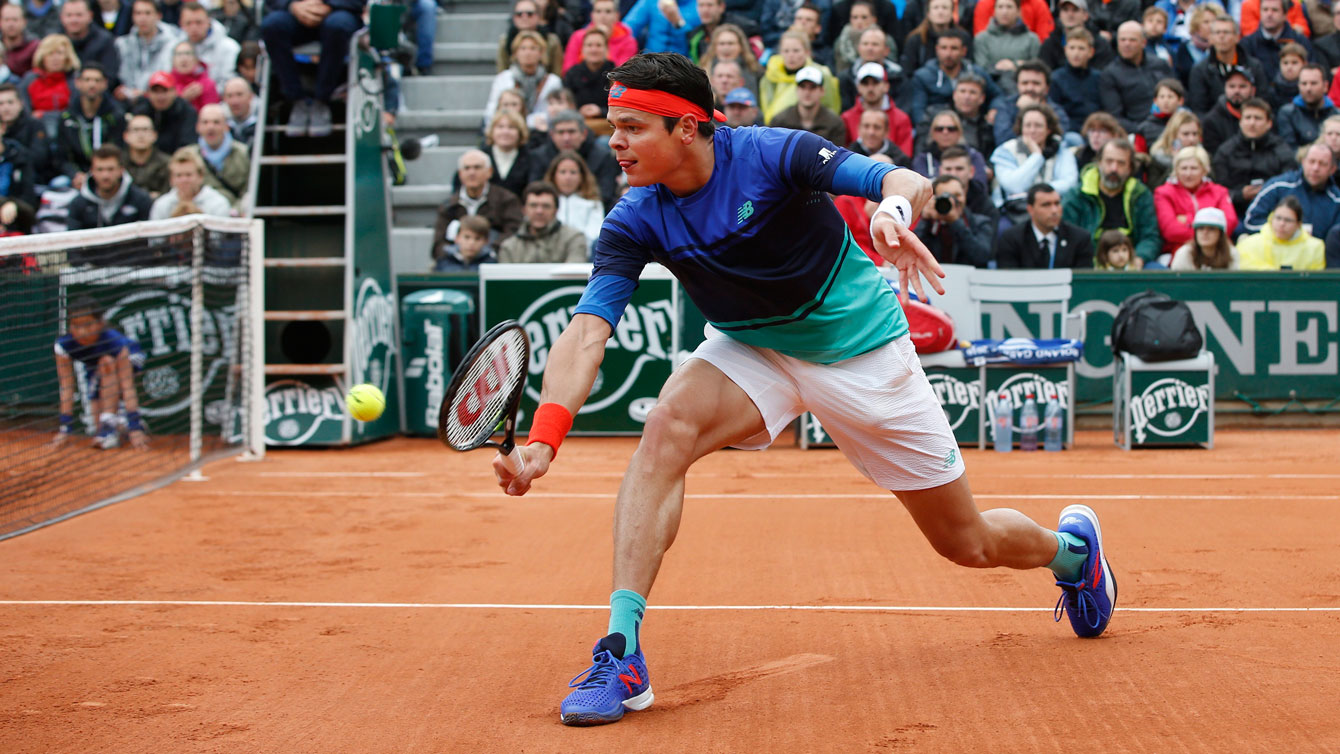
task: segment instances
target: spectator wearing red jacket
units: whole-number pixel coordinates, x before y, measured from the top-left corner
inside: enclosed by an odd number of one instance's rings
[[[1051,35],[1056,25],[1047,0],[1021,0],[1019,7],[1020,16],[1026,26],[1037,35],[1039,40],[1045,40]],[[995,4],[994,0],[981,0],[975,7],[973,14],[973,37],[986,30],[993,17]]]
[[[910,117],[896,106],[889,94],[889,85],[886,69],[878,63],[867,62],[857,70],[857,82],[859,97],[853,107],[842,113],[841,117],[847,127],[848,143],[858,140],[861,114],[867,109],[881,110],[888,115],[889,123],[888,138],[906,154],[913,154],[913,131]]]
[[[1170,256],[1194,238],[1193,221],[1198,211],[1207,208],[1215,208],[1223,211],[1227,223],[1226,232],[1230,237],[1239,221],[1227,188],[1206,178],[1210,168],[1210,156],[1202,146],[1188,146],[1178,151],[1173,160],[1173,178],[1154,190],[1154,203],[1163,244],[1162,252]]]

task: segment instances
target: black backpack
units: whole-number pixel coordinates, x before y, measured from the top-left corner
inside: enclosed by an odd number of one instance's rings
[[[1114,353],[1130,353],[1146,361],[1156,362],[1192,358],[1198,355],[1203,345],[1203,338],[1196,326],[1190,308],[1183,302],[1174,300],[1165,294],[1147,290],[1130,296],[1123,301],[1114,321],[1111,334],[1112,349]]]

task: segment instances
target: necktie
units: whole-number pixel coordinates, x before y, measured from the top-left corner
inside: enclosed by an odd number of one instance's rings
[[[1054,269],[1055,254],[1052,240],[1048,237],[1044,237],[1044,246],[1048,256],[1048,269]]]

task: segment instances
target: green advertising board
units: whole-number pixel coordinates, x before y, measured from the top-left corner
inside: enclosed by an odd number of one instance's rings
[[[1213,447],[1215,408],[1211,397],[1214,391],[1214,361],[1208,353],[1194,359],[1160,363],[1148,363],[1129,356],[1115,360],[1113,385],[1114,403],[1114,440],[1123,448],[1197,445]]]
[[[574,419],[573,434],[640,434],[647,415],[676,363],[679,340],[679,290],[670,273],[658,265],[647,265],[625,313],[608,342],[592,393]],[[518,432],[524,432],[539,398],[542,379],[550,348],[568,323],[589,277],[591,265],[495,264],[481,266],[481,333],[502,320],[515,319],[523,325],[531,342],[529,380],[518,421]]]
[[[354,444],[396,435],[401,429],[401,401],[397,301],[389,254],[390,194],[382,143],[382,81],[374,56],[359,48],[350,86],[346,138],[345,204],[350,210],[344,219],[343,254],[347,261],[344,273],[343,375],[276,375],[267,381],[264,416],[267,444],[281,446]],[[348,416],[343,397],[351,385],[363,383],[376,385],[387,399],[382,417],[372,422],[359,422]],[[283,256],[282,250],[273,250],[274,255]]]
[[[1333,399],[1340,395],[1340,272],[1204,272],[1176,273],[1163,271],[1131,273],[1080,272],[1073,276],[1070,310],[1087,312],[1084,358],[1076,364],[1076,396],[1079,403],[1110,401],[1113,363],[1110,341],[1110,329],[1121,302],[1130,295],[1152,289],[1187,303],[1217,364],[1216,395],[1221,400],[1241,395],[1256,399]],[[982,337],[1058,337],[1058,318],[1051,309],[1027,304],[983,304],[982,309]]]
[[[124,267],[103,267],[61,272],[60,283],[66,302],[87,294],[101,305],[105,322],[139,344],[147,359],[138,379],[137,393],[141,414],[154,434],[177,434],[189,431],[191,406],[192,292],[193,270],[189,267],[132,268]],[[240,427],[234,407],[240,405],[235,399],[241,389],[236,380],[238,287],[245,271],[240,267],[204,267],[203,272],[203,306],[200,337],[204,435],[227,433],[231,440]],[[98,420],[89,403],[84,370],[75,369],[80,399],[76,420],[91,432]]]
[[[1047,402],[1055,396],[1062,409],[1062,434],[1065,447],[1073,445],[1073,412],[1074,374],[1068,365],[1044,365],[1016,366],[1004,364],[992,364],[981,368],[981,381],[985,411],[981,411],[981,431],[979,447],[984,448],[992,443],[994,436],[993,426],[999,409],[997,404],[1003,395],[1009,402],[1015,443],[1017,444],[1022,428],[1022,412],[1028,394],[1033,394],[1037,410],[1039,447],[1043,440],[1043,420]]]

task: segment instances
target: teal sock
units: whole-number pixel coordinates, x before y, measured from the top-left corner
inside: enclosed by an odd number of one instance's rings
[[[1082,575],[1082,570],[1089,553],[1089,549],[1085,541],[1071,534],[1059,532],[1053,532],[1058,540],[1058,550],[1054,558],[1047,566],[1056,576],[1060,580],[1074,583],[1079,581]]]
[[[647,608],[647,600],[637,593],[628,591],[628,589],[617,589],[610,597],[610,633],[620,633],[623,637],[623,654],[624,658],[638,650],[638,633],[642,626],[642,614]]]
[[[620,589],[613,592],[610,598],[611,611],[608,634],[619,633],[625,638],[625,648],[623,656],[627,657],[637,651],[640,627],[647,604],[645,598],[633,591]]]

